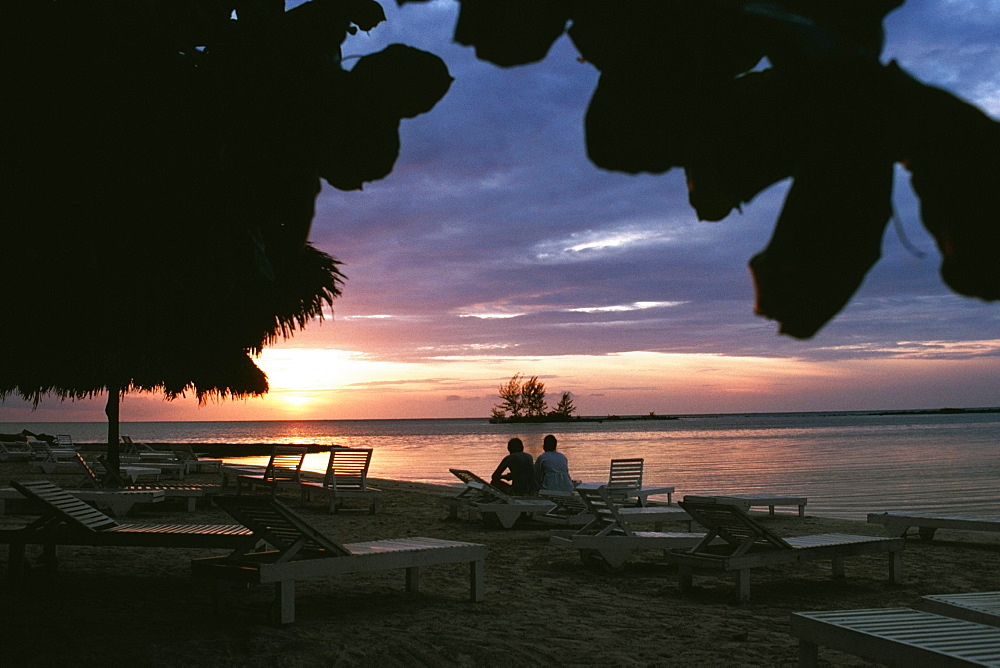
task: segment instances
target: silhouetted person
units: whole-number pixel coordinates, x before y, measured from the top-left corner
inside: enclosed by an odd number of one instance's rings
[[[572,491],[574,486],[569,474],[567,458],[561,453],[556,451],[557,443],[556,436],[548,435],[543,438],[543,452],[535,462],[535,473],[540,488],[549,490],[566,491]]]
[[[537,490],[532,456],[524,451],[523,441],[516,437],[509,440],[507,447],[509,453],[500,463],[492,475],[491,484],[500,489],[515,495],[528,495]]]

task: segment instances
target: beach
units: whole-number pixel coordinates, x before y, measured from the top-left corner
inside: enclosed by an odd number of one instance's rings
[[[323,534],[342,542],[422,536],[486,544],[485,601],[470,602],[467,564],[432,565],[422,572],[420,594],[406,594],[403,571],[386,571],[298,582],[295,625],[270,626],[264,612],[274,593],[266,586],[239,591],[217,606],[211,583],[191,577],[191,559],[226,552],[184,549],[60,547],[58,572],[33,571],[16,586],[5,581],[0,621],[6,665],[271,666],[592,666],[797,666],[797,642],[789,633],[789,614],[794,611],[914,606],[927,594],[1000,589],[1000,535],[940,530],[933,541],[910,538],[903,553],[902,583],[890,585],[885,555],[847,558],[845,579],[832,579],[828,561],[753,569],[750,601],[736,604],[730,576],[696,575],[693,591],[679,592],[676,571],[652,551],[637,553],[619,573],[607,573],[585,568],[576,550],[549,543],[549,525],[531,521],[506,530],[463,519],[449,519],[439,498],[456,492],[450,487],[378,479],[383,498],[377,515],[359,509],[330,514],[321,500],[299,507],[297,495],[283,498]],[[833,532],[883,536],[883,527],[856,521],[812,516],[753,514],[782,537]],[[136,507],[123,522],[229,524],[234,520],[214,505],[190,513],[171,502]],[[46,477],[28,463],[0,463],[0,483]],[[867,665],[856,657],[820,648],[823,665]],[[35,519],[14,509],[1,518],[3,528],[17,528]],[[194,474],[184,482],[220,482],[218,474]],[[78,482],[81,475],[49,477],[66,486]],[[6,547],[0,560],[6,572]]]

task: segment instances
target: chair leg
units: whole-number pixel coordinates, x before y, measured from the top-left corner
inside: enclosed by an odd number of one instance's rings
[[[800,639],[799,648],[799,664],[800,668],[815,668],[818,664],[818,644]]]
[[[739,569],[735,571],[736,581],[737,598],[739,602],[744,602],[750,599],[750,569]]]
[[[679,590],[682,592],[688,591],[692,587],[693,573],[692,567],[685,565],[678,565],[678,578]]]
[[[484,564],[483,560],[477,560],[470,563],[470,594],[473,602],[480,602],[484,600]]]
[[[281,624],[292,624],[295,620],[295,580],[280,581],[275,583],[275,599],[274,604],[275,608],[271,611],[273,615],[272,621]]]
[[[420,568],[416,566],[406,568],[406,591],[413,593],[419,591],[420,572]]]
[[[832,560],[832,574],[834,578],[845,578],[845,560],[841,557],[834,557]]]

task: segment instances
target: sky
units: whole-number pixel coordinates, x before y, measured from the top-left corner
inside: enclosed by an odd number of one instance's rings
[[[598,76],[563,35],[541,63],[506,69],[476,59],[473,50],[451,41],[458,4],[449,0],[404,5],[382,0],[388,21],[345,42],[344,55],[365,54],[398,41],[441,55],[455,79],[446,97],[429,113],[401,122],[401,155],[389,177],[351,193],[323,185],[310,240],[342,262],[348,281],[327,317],[263,353],[258,363],[268,374],[272,389],[265,398],[197,404],[194,395],[168,402],[158,395],[129,394],[122,404],[122,421],[429,418],[487,416],[498,401],[497,388],[518,373],[544,382],[551,405],[569,391],[580,415],[670,414],[1000,406],[1000,306],[956,295],[940,281],[935,241],[923,230],[905,170],[897,169],[894,205],[899,224],[888,227],[880,260],[846,308],[812,339],[801,341],[777,334],[777,324],[755,315],[748,261],[769,239],[789,183],[779,183],[718,223],[699,222],[689,206],[682,172],[634,176],[597,169],[586,157],[582,120]],[[887,17],[884,61],[894,60],[921,81],[942,87],[1000,119],[1000,0],[909,0]],[[0,422],[103,421],[103,399],[79,401],[44,400],[36,410],[17,398],[0,402]]]

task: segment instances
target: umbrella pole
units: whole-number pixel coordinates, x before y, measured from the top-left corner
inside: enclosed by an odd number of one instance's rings
[[[120,404],[121,392],[119,387],[108,387],[108,396],[105,411],[108,422],[108,436],[107,451],[109,464],[114,468],[114,471],[117,475],[120,464],[119,450],[120,432],[119,418],[120,416]]]

